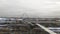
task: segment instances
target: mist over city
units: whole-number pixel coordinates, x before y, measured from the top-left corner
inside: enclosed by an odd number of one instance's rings
[[[60,17],[60,0],[0,0],[0,17],[17,17],[18,16],[18,17],[22,17],[24,15],[24,17],[26,16],[26,17],[28,16],[28,17],[43,17],[44,18],[44,17],[57,17],[57,18]],[[25,15],[24,15],[25,14]]]
[[[60,34],[60,0],[0,0],[0,34]]]

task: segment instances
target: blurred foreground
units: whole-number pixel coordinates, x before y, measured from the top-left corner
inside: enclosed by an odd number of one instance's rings
[[[40,27],[39,27],[36,25],[34,24],[36,23],[40,24],[52,31],[58,34],[60,34],[60,18],[0,18],[0,34],[49,34],[49,32],[47,32]]]

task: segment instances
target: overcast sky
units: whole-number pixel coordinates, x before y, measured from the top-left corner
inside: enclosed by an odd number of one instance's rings
[[[33,17],[60,17],[60,0],[0,0],[0,17],[3,17],[1,16],[6,17],[16,17],[16,16],[20,17],[24,15],[24,16]]]

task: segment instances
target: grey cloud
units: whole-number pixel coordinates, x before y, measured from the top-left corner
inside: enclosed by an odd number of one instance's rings
[[[25,13],[25,16],[30,17],[60,17],[60,0],[0,0],[0,16],[9,17],[9,16],[12,17],[18,16],[19,17],[23,16]]]

